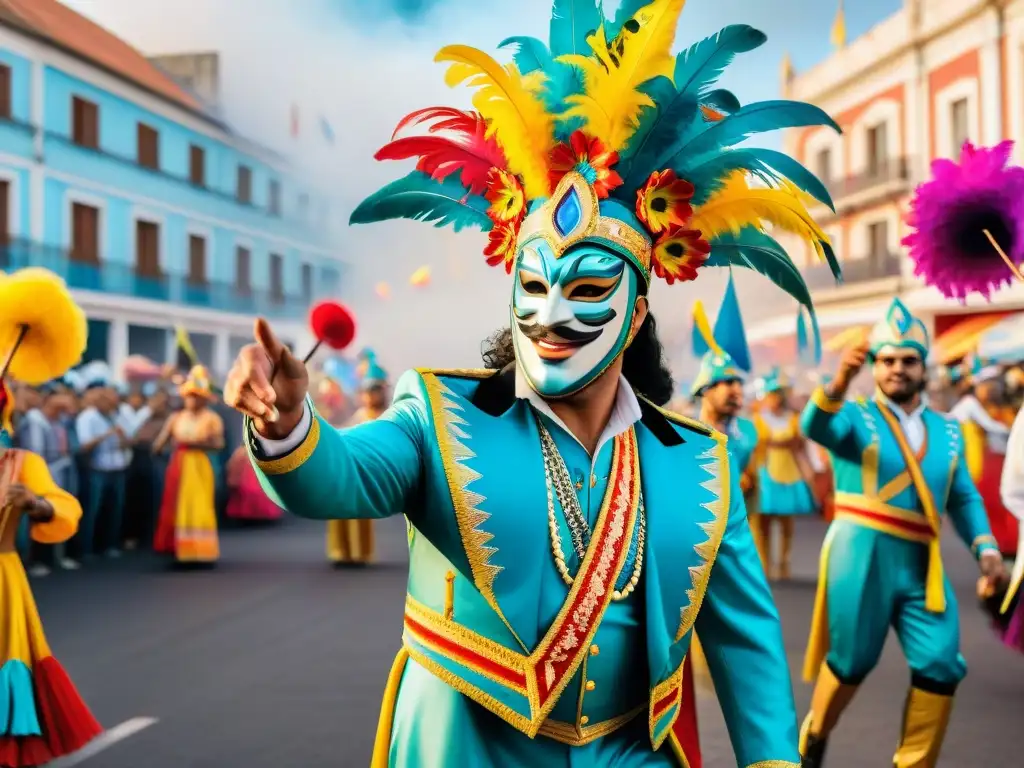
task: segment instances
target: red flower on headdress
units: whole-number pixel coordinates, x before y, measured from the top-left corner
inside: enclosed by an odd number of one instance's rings
[[[623,183],[622,177],[611,168],[620,160],[617,152],[607,150],[599,139],[589,137],[582,131],[577,130],[571,135],[568,143],[560,143],[551,152],[549,160],[549,175],[552,187],[556,186],[567,173],[575,171],[581,174],[593,187],[599,199],[608,198],[610,192]]]
[[[514,223],[517,227],[526,214],[526,202],[524,189],[518,178],[509,171],[495,167],[488,173],[486,199],[491,203],[486,213],[496,223]]]
[[[657,234],[670,229],[684,226],[692,215],[691,200],[695,190],[692,184],[685,180],[678,178],[673,170],[654,171],[637,194],[635,210],[638,217],[647,227],[652,234]]]
[[[652,271],[670,285],[677,281],[684,282],[696,279],[699,269],[707,262],[710,252],[710,246],[699,230],[676,228],[665,231],[654,244],[652,256]]]
[[[484,251],[488,265],[493,266],[503,264],[507,273],[511,273],[515,258],[517,243],[517,230],[509,223],[498,221],[488,234],[488,243]]]

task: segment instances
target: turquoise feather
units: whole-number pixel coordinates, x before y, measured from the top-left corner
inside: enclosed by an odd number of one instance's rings
[[[456,232],[471,226],[488,232],[494,224],[486,213],[488,202],[483,196],[470,195],[453,174],[441,182],[419,171],[414,171],[405,177],[390,183],[365,199],[351,214],[350,224],[362,224],[394,219],[409,219],[431,223],[438,227],[452,226]]]
[[[557,115],[565,111],[567,97],[584,91],[584,83],[581,73],[573,66],[554,59],[544,42],[534,37],[516,36],[505,39],[499,44],[499,48],[514,47],[513,60],[520,71],[525,74],[540,71],[544,74],[544,100],[547,110],[552,114]],[[583,127],[584,118],[574,117],[567,120],[560,120],[556,129],[556,140],[567,141],[572,132]]]
[[[821,339],[817,327],[812,318],[812,328],[809,334],[803,311],[798,312],[797,325],[797,337],[798,359],[805,365],[817,366],[821,363],[822,355]]]
[[[683,126],[693,125],[698,113],[698,103],[694,95],[677,92],[668,78],[658,77],[644,85],[644,89],[656,104],[656,108],[647,108],[641,114],[638,128],[631,137],[616,169],[625,182],[614,194],[621,199],[633,200],[636,193],[644,184],[652,172],[667,167],[658,164],[657,159],[662,153],[665,143],[674,141]]]
[[[679,53],[676,58],[673,80],[678,91],[685,92],[694,92],[701,96],[705,95],[733,60],[737,54],[751,51],[763,44],[768,39],[763,33],[747,25],[732,25],[724,28],[719,32],[695,44],[685,51]]]
[[[727,149],[698,163],[693,162],[694,158],[684,158],[681,163],[673,168],[679,176],[690,181],[697,188],[692,204],[701,205],[721,187],[730,174],[736,171],[747,171],[770,185],[778,187],[783,179],[788,180],[800,189],[834,210],[834,205],[826,187],[815,175],[790,156],[778,151],[760,148],[742,148],[738,149]]]
[[[730,270],[730,276],[715,323],[713,333],[715,341],[728,353],[738,367],[745,372],[749,373],[752,367],[751,356],[745,333],[742,315],[733,277]]]
[[[703,334],[700,330],[696,323],[692,323],[691,330],[691,348],[693,356],[699,359],[709,352],[709,348]]]
[[[746,105],[717,123],[709,124],[709,128],[680,146],[678,142],[667,148],[658,165],[664,167],[673,167],[689,158],[698,157],[706,153],[716,153],[727,147],[734,145],[758,133],[788,128],[825,125],[833,128],[838,134],[841,130],[828,114],[816,106],[802,102],[783,100],[772,100]]]
[[[841,284],[843,280],[841,267],[831,245],[827,242],[823,241],[818,241],[821,246],[827,263],[835,279],[837,284]]]
[[[739,110],[741,105],[737,97],[730,91],[726,89],[717,89],[710,92],[700,100],[702,103],[729,114]]]
[[[590,55],[591,49],[586,38],[600,27],[604,21],[603,13],[597,0],[554,0],[549,30],[550,50],[553,56],[557,57],[569,54]]]
[[[747,268],[762,274],[808,309],[813,311],[811,295],[802,275],[787,253],[777,241],[755,227],[746,227],[738,234],[722,233],[710,241],[711,249],[707,266],[727,267],[734,266]]]
[[[528,74],[540,69],[546,73],[550,71],[553,58],[546,44],[537,38],[528,36],[514,36],[505,39],[499,43],[498,48],[502,49],[507,47],[516,46],[513,56],[513,61],[521,73]]]

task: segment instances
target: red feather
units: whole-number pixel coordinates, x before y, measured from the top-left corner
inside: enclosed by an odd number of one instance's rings
[[[355,319],[349,310],[339,303],[331,301],[324,301],[317,304],[311,309],[309,322],[312,330],[319,343],[323,343],[335,350],[341,350],[345,348],[353,341],[356,331]]]
[[[418,157],[417,169],[437,180],[442,180],[459,171],[463,185],[473,194],[482,194],[486,189],[487,177],[492,168],[506,169],[507,164],[504,154],[495,139],[486,137],[487,123],[479,114],[446,107],[431,107],[410,114],[400,122],[393,136],[393,140],[374,155],[377,160],[401,160]],[[403,128],[430,123],[426,130],[431,134],[442,132],[456,134],[451,136],[413,136],[397,138]]]

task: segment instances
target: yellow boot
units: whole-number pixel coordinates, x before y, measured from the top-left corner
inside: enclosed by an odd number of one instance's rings
[[[953,696],[933,693],[912,686],[908,695],[905,707],[902,736],[893,761],[894,768],[933,768],[937,765],[939,756],[952,710]]]
[[[840,716],[852,699],[857,690],[857,686],[841,683],[826,663],[822,663],[817,677],[810,708],[801,728],[799,746],[803,768],[820,768],[823,764],[827,738],[838,722]]]

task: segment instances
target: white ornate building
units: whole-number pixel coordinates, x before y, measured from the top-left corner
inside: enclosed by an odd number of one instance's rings
[[[844,269],[846,284],[836,287],[825,266],[811,261],[812,253],[797,243],[785,242],[795,260],[805,265],[825,338],[848,327],[873,323],[896,294],[932,325],[933,334],[939,337],[971,316],[1024,309],[1024,285],[1002,290],[990,302],[972,298],[964,307],[943,299],[938,292],[924,287],[912,274],[912,267],[900,243],[907,231],[903,219],[914,186],[926,177],[933,158],[956,156],[964,139],[987,145],[1024,136],[1024,0],[906,0],[902,9],[806,72],[796,73],[785,61],[782,70],[782,97],[815,103],[830,113],[843,129],[841,136],[826,128],[795,129],[785,134],[785,150],[825,180],[836,204],[835,214],[823,205],[811,211],[832,240]],[[768,346],[793,334],[792,312],[763,322],[751,329],[750,342]],[[1024,144],[1015,145],[1015,161],[1024,165]],[[986,321],[977,319],[969,325],[980,328]],[[780,348],[792,347],[792,342],[782,341]]]

